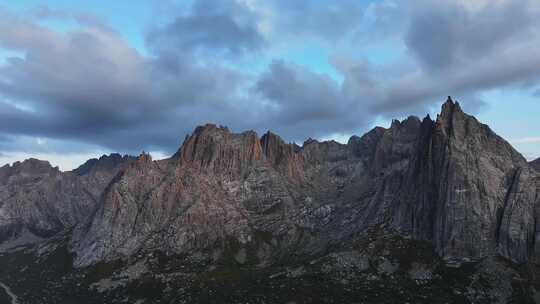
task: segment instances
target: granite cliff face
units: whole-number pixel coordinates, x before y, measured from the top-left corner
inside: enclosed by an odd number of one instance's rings
[[[69,303],[74,299],[81,303],[116,303],[144,301],[170,303],[353,303],[395,303],[396,299],[413,303],[540,303],[540,250],[539,239],[540,173],[503,139],[461,109],[460,104],[448,98],[436,119],[411,117],[393,121],[389,128],[377,127],[362,136],[352,136],[347,144],[309,139],[300,146],[286,142],[269,131],[260,137],[254,132],[232,133],[225,127],[208,124],[196,128],[171,158],[157,161],[144,152],[137,158],[113,154],[89,161],[72,172],[61,172],[43,161],[31,160],[0,168],[0,242],[29,232],[46,239],[34,246],[3,254],[0,249],[0,262],[8,266],[0,270],[0,281],[16,280],[10,287],[28,303]]]
[[[83,184],[84,188],[91,194],[95,201],[99,201],[101,195],[105,188],[116,175],[127,167],[131,163],[136,160],[136,157],[127,155],[123,156],[117,153],[113,153],[109,155],[103,155],[98,159],[94,158],[87,161],[82,165],[71,172],[77,175],[79,181]]]
[[[534,160],[530,162],[529,161],[530,166],[534,168],[536,170],[540,172],[540,158],[538,158]]]
[[[75,235],[73,248],[77,254],[77,265],[87,265],[101,261],[128,257],[139,252],[163,250],[171,254],[203,251],[217,258],[222,255],[228,243],[238,244],[236,255],[255,251],[255,258],[261,263],[271,263],[289,254],[315,255],[338,243],[346,242],[375,225],[383,225],[415,239],[430,241],[441,256],[451,259],[475,259],[498,254],[517,262],[538,261],[537,232],[539,176],[509,144],[471,116],[464,113],[458,104],[449,99],[436,119],[410,117],[403,121],[394,121],[389,129],[376,128],[361,137],[354,137],[345,145],[334,142],[307,141],[301,146],[285,143],[278,135],[268,132],[260,138],[252,131],[236,134],[223,127],[208,125],[198,127],[171,159],[152,161],[148,155],[142,155],[133,163],[109,186],[95,215],[85,226],[80,226]]]
[[[117,158],[115,154],[110,156],[104,156],[98,160],[92,160],[72,172],[61,172],[57,167],[53,168],[48,162],[35,159],[30,159],[0,168],[0,243],[8,241],[14,241],[23,236],[22,242],[33,241],[51,236],[72,227],[88,218],[95,209],[101,193],[105,187],[110,181],[129,160],[129,158]]]
[[[536,226],[539,184],[537,175],[527,164],[524,158],[505,141],[473,117],[463,113],[459,105],[449,100],[443,106],[441,113],[434,122],[427,118],[421,123],[417,121],[406,124],[396,124],[396,129],[405,129],[408,134],[417,134],[414,140],[404,145],[392,144],[388,147],[409,148],[398,152],[401,156],[394,156],[397,162],[385,161],[383,166],[392,168],[379,184],[390,188],[385,191],[390,194],[390,220],[399,230],[411,234],[414,238],[431,240],[441,255],[450,258],[477,258],[497,253],[514,260],[523,262],[529,259],[537,259],[538,253],[535,240],[538,234]],[[392,148],[388,148],[382,155],[393,155]],[[407,137],[399,134],[397,140]]]

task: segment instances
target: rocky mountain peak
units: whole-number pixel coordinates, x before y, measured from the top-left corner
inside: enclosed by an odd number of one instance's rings
[[[302,145],[302,147],[305,147],[312,144],[318,144],[319,142],[319,141],[310,137],[304,141]]]
[[[137,162],[141,163],[145,163],[152,162],[152,155],[151,157],[150,153],[145,153],[147,152],[143,151],[142,152],[137,158]]]
[[[152,265],[144,280],[151,282],[157,277],[154,270],[175,275],[166,281],[184,286],[193,282],[198,293],[202,288],[198,279],[210,277],[214,287],[233,271],[248,269],[250,283],[254,274],[263,274],[260,283],[268,287],[281,278],[287,278],[281,286],[304,281],[314,274],[320,274],[326,284],[334,272],[339,283],[348,275],[345,290],[372,280],[375,271],[383,274],[381,282],[412,276],[415,281],[398,281],[397,285],[431,289],[437,281],[447,289],[449,281],[455,281],[456,271],[465,271],[464,280],[487,259],[504,257],[504,264],[521,263],[540,264],[540,200],[540,177],[517,151],[485,125],[463,111],[458,103],[448,98],[435,122],[428,116],[421,120],[415,116],[393,121],[390,128],[377,127],[363,135],[351,137],[346,145],[333,141],[307,140],[302,147],[288,143],[270,131],[259,138],[253,130],[235,134],[225,127],[209,124],[197,127],[171,160],[153,161],[149,154],[143,153],[128,166],[120,165],[111,171],[94,170],[125,159],[117,155],[92,160],[75,171],[80,174],[60,173],[52,178],[46,176],[24,178],[24,183],[10,177],[8,185],[0,183],[0,241],[18,234],[25,228],[46,237],[77,224],[70,240],[76,266],[89,266],[76,271],[104,265]],[[509,271],[503,275],[495,274],[495,285],[504,281],[509,291],[515,281]],[[425,269],[431,266],[443,272],[425,279]],[[51,168],[45,164],[31,160],[25,165],[31,168]],[[467,294],[473,286],[468,280],[459,294]],[[181,290],[158,284],[160,295],[163,290]],[[0,168],[0,181],[3,172],[23,165]],[[109,284],[115,280],[106,279],[93,284]],[[396,264],[402,258],[414,264]],[[130,290],[145,285],[127,285]],[[129,272],[123,272],[116,272],[119,278]]]
[[[396,119],[393,120],[390,129],[392,131],[407,132],[417,130],[421,123],[421,120],[416,116],[410,116],[405,119],[401,121]]]
[[[71,227],[85,219],[94,211],[104,189],[118,173],[134,160],[133,157],[116,154],[89,160],[73,171],[61,172],[58,167],[52,167],[49,162],[32,158],[21,162],[15,162],[12,166],[6,165],[0,169],[0,243],[20,238],[29,233],[38,236],[50,236]]]
[[[29,175],[38,175],[52,173],[57,172],[59,173],[60,171],[58,167],[52,167],[48,161],[41,160],[33,158],[30,158],[23,161],[17,161],[12,164],[13,165],[7,164],[1,167],[0,168],[0,177],[3,176],[14,175],[18,174]]]
[[[122,165],[126,163],[130,163],[136,159],[135,157],[128,155],[122,155],[118,153],[112,153],[108,155],[103,155],[99,158],[94,158],[90,159],[83,164],[77,168],[72,171],[79,176],[90,174],[97,171],[102,170],[113,170],[117,167]]]
[[[25,233],[41,237],[48,237],[65,229],[72,226],[89,215],[95,206],[95,202],[77,179],[76,175],[69,172],[62,172],[56,167],[52,167],[49,162],[35,159],[28,159],[22,162],[17,162],[10,166],[3,167],[0,171],[0,242],[15,240]]]
[[[358,156],[367,155],[372,156],[375,151],[377,144],[387,129],[382,127],[376,127],[371,130],[360,137],[358,136],[353,136],[348,140],[347,145],[352,151],[353,155]]]
[[[52,167],[48,161],[41,160],[33,158],[29,158],[21,162],[17,162],[13,163],[12,168],[14,172],[32,174],[37,174],[48,173],[52,171],[59,171],[59,167]]]
[[[261,160],[263,156],[261,145],[256,132],[252,131],[248,131],[240,133],[231,133],[228,128],[214,125],[215,124],[205,124],[207,125],[197,127],[191,136],[188,136],[182,145],[177,155],[182,165],[187,165],[216,171],[237,171],[253,162]]]
[[[295,153],[295,150],[293,145],[285,143],[281,137],[269,131],[261,137],[260,141],[263,153],[270,162],[274,164],[278,163],[282,159]]]
[[[303,174],[303,156],[299,153],[300,149],[297,145],[284,142],[282,138],[269,131],[260,138],[262,150],[267,160],[272,166],[291,178],[301,179]]]
[[[440,114],[437,115],[437,122],[442,128],[446,132],[451,132],[453,128],[458,127],[463,124],[466,120],[475,118],[464,113],[458,101],[454,102],[452,98],[449,95],[446,101],[442,106]]]
[[[448,143],[462,152],[475,153],[483,151],[484,155],[489,154],[495,154],[504,155],[505,158],[511,159],[521,166],[526,163],[525,158],[518,152],[505,140],[499,136],[488,126],[480,122],[473,116],[464,112],[458,101],[454,102],[450,96],[442,106],[441,112],[437,117],[434,133],[442,135]]]
[[[445,116],[454,112],[455,111],[462,111],[461,107],[458,101],[454,101],[451,96],[448,96],[446,101],[443,104],[441,108],[441,116]]]

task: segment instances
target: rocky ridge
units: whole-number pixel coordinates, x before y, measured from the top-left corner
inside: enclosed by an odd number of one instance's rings
[[[104,193],[103,201],[90,223],[77,231],[74,244],[78,264],[83,265],[130,256],[136,252],[163,249],[173,254],[210,249],[218,257],[225,242],[237,242],[245,250],[257,250],[259,263],[269,263],[288,253],[315,254],[335,243],[346,242],[371,226],[385,224],[404,235],[432,242],[440,255],[450,259],[475,259],[498,254],[518,262],[537,261],[539,256],[536,239],[540,236],[537,230],[539,176],[509,144],[473,117],[464,113],[459,104],[449,99],[436,119],[410,117],[402,121],[394,121],[389,129],[377,128],[360,137],[354,137],[346,144],[308,140],[301,147],[286,143],[278,136],[269,132],[260,138],[252,131],[236,134],[223,127],[208,125],[198,127],[171,159],[155,162],[143,157],[128,167]],[[265,235],[269,242],[260,242],[260,235]]]
[[[331,303],[338,302],[395,303],[396,299],[418,303],[539,303],[540,296],[538,231],[540,174],[508,143],[449,98],[435,119],[413,117],[393,121],[389,128],[377,127],[362,136],[352,136],[347,144],[309,139],[300,146],[288,143],[270,131],[259,137],[253,130],[235,134],[225,127],[209,124],[197,127],[170,159],[156,160],[144,152],[137,158],[114,155],[90,161],[72,172],[61,172],[42,161],[30,160],[0,169],[0,210],[23,224],[0,223],[5,235],[12,236],[26,229],[47,239],[35,246],[0,255],[0,261],[10,266],[0,273],[0,281],[14,277],[17,284],[10,285],[18,296],[30,303],[68,303],[73,297],[84,303],[106,302],[207,303]],[[23,211],[16,214],[16,202],[23,202]],[[31,210],[48,210],[34,216]]]
[[[18,245],[17,238],[22,237],[29,240],[49,237],[71,228],[87,219],[94,211],[100,198],[100,194],[116,174],[130,161],[129,157],[118,158],[114,153],[110,156],[104,156],[98,160],[91,160],[72,172],[62,172],[56,167],[52,167],[48,162],[35,159],[29,159],[22,162],[15,162],[12,166],[6,165],[0,168],[0,243],[11,242]]]
[[[533,168],[540,172],[540,158],[538,158],[530,162],[529,163]]]

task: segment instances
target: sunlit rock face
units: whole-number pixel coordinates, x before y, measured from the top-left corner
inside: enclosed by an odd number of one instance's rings
[[[519,153],[487,127],[462,111],[459,105],[449,98],[436,119],[410,117],[403,121],[394,121],[389,129],[378,127],[361,137],[352,137],[347,144],[309,140],[301,146],[284,142],[279,136],[269,132],[260,137],[254,132],[232,133],[227,128],[209,124],[197,128],[172,158],[155,162],[145,153],[121,171],[104,190],[95,213],[75,230],[72,245],[79,266],[129,257],[142,252],[162,251],[170,254],[193,253],[209,255],[217,259],[225,253],[226,244],[235,243],[240,257],[251,251],[259,264],[267,264],[289,255],[316,255],[335,245],[347,243],[373,225],[383,225],[405,236],[431,242],[439,256],[455,259],[473,259],[499,254],[517,262],[538,261],[537,232],[539,176]]]

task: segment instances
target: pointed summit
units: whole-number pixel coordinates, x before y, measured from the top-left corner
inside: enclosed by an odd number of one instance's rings
[[[285,154],[294,152],[294,148],[292,145],[288,144],[278,135],[268,130],[260,139],[260,143],[264,154],[272,163],[280,161]]]
[[[187,137],[180,149],[175,155],[184,164],[190,164],[202,168],[208,168],[217,172],[233,171],[237,172],[252,162],[262,159],[262,151],[258,136],[255,131],[247,131],[240,133],[233,133],[226,127],[210,124],[206,125],[197,127],[191,136]]]
[[[437,123],[442,126],[443,126],[447,129],[452,127],[454,125],[454,121],[458,121],[463,122],[468,119],[472,119],[473,117],[464,113],[460,106],[459,102],[454,102],[450,95],[442,106],[441,112],[437,117]]]
[[[139,156],[138,155],[137,161],[141,163],[152,162],[152,156],[148,153],[143,150]]]
[[[458,101],[454,102],[451,96],[448,96],[447,100],[446,101],[442,106],[441,112],[441,116],[447,118],[451,117],[454,112],[463,112]]]

